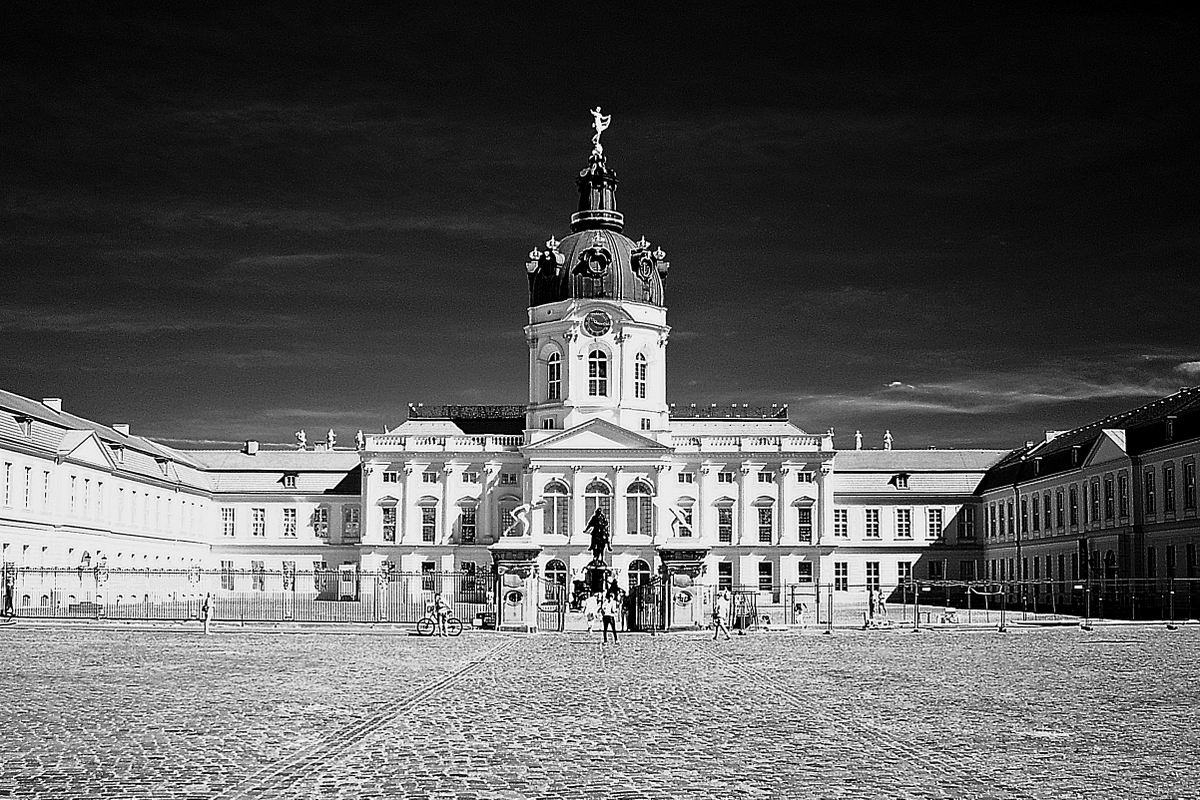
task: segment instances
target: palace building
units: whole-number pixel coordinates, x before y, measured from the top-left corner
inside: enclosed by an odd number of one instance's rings
[[[422,575],[412,592],[444,587],[432,576],[457,575],[460,591],[469,576],[494,576],[498,565],[523,562],[522,576],[548,587],[573,585],[592,558],[583,528],[597,508],[610,522],[612,577],[628,590],[660,579],[690,590],[672,595],[671,620],[698,622],[715,587],[753,594],[761,611],[784,618],[798,600],[818,602],[818,589],[861,600],[868,590],[890,591],[915,581],[1081,579],[1196,575],[1196,457],[1200,392],[1190,389],[1146,407],[1016,450],[892,450],[836,449],[833,433],[810,434],[794,423],[787,404],[760,407],[671,404],[666,395],[669,281],[687,280],[685,268],[673,272],[661,243],[628,237],[617,204],[617,178],[595,136],[588,164],[577,176],[578,206],[562,235],[534,248],[527,259],[529,388],[526,405],[409,406],[406,421],[390,430],[358,436],[353,447],[300,442],[295,449],[179,450],[133,434],[128,425],[103,425],[71,414],[57,398],[37,401],[0,391],[0,449],[4,471],[0,526],[0,559],[19,608],[48,612],[95,601],[100,589],[82,578],[100,569],[129,581],[137,570],[177,576],[179,585],[166,592],[108,583],[106,603],[118,592],[128,605],[194,599],[202,590],[237,598],[253,592],[291,592],[330,602],[375,604],[367,619],[386,615],[396,589],[363,591],[369,576]]]

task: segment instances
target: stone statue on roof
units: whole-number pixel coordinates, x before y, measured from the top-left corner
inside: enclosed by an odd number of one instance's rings
[[[856,430],[855,437],[855,450],[861,450],[862,446],[863,438],[860,430]]]
[[[886,430],[884,436],[884,450],[892,450],[893,438],[890,432],[890,430]]]
[[[326,446],[328,450],[333,450],[336,443],[336,433],[332,428],[327,431]]]
[[[600,140],[601,133],[609,127],[611,122],[611,115],[602,115],[600,106],[598,106],[590,112],[594,118],[593,128],[597,131],[592,139],[593,145],[593,154],[602,156],[603,150]]]
[[[356,449],[361,450],[365,448],[365,436],[363,431],[360,428],[355,435],[355,441]]]
[[[300,430],[295,433],[295,437],[297,442],[297,449],[302,450],[306,449],[307,445],[307,438],[304,430]]]

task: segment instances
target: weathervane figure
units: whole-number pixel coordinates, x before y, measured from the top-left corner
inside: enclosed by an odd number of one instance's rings
[[[611,122],[611,115],[602,115],[600,106],[598,106],[590,112],[594,118],[593,126],[596,132],[592,139],[593,143],[593,154],[598,156],[603,154],[603,149],[600,140],[601,133],[609,127]]]

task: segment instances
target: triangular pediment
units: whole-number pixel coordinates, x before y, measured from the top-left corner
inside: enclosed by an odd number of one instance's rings
[[[603,420],[591,420],[524,448],[528,452],[563,450],[610,451],[635,450],[653,450],[669,452],[671,448],[665,447],[652,439]]]
[[[1085,466],[1090,466],[1113,461],[1122,461],[1128,458],[1125,443],[1125,431],[1120,429],[1105,429],[1093,447],[1086,461]]]
[[[57,452],[60,458],[69,457],[74,460],[106,469],[112,468],[114,464],[106,448],[93,431],[67,430],[59,443]]]

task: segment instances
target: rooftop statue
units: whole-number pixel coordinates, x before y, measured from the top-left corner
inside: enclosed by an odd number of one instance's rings
[[[601,133],[609,127],[611,122],[611,115],[602,115],[600,106],[598,106],[590,112],[594,118],[593,126],[596,132],[592,139],[593,145],[593,154],[602,156],[603,150],[600,140]]]
[[[307,445],[307,438],[304,430],[300,430],[295,433],[295,437],[297,442],[297,449],[305,449]]]

